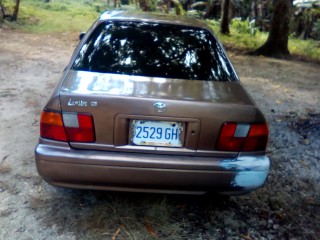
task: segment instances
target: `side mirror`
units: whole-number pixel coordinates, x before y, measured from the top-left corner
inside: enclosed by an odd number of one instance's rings
[[[86,33],[85,32],[81,32],[83,33],[80,33],[79,38],[80,42],[82,40]]]

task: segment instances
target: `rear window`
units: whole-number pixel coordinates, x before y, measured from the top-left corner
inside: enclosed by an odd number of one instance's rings
[[[231,81],[236,81],[237,79],[229,62],[220,46],[210,32],[205,29],[167,24],[163,24],[139,22],[108,22],[99,24],[81,49],[73,65],[74,70],[142,76],[172,78],[196,80]]]

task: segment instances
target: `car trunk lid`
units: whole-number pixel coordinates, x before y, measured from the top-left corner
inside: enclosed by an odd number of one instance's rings
[[[224,122],[250,122],[257,121],[257,109],[253,102],[239,82],[221,82],[158,78],[87,72],[83,71],[70,71],[66,77],[60,92],[61,108],[63,112],[89,113],[93,116],[96,138],[96,143],[80,143],[70,142],[71,147],[91,149],[126,151],[155,151],[165,153],[173,153],[177,152],[189,154],[197,152],[210,152],[215,150],[216,141],[221,127]],[[159,121],[181,124],[183,131],[181,138],[182,147],[150,146],[140,146],[133,143],[132,126],[138,120],[142,120],[150,123]],[[157,104],[164,104],[165,108],[160,110]]]

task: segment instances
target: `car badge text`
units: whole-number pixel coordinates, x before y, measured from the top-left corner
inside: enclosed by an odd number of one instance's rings
[[[89,106],[94,107],[95,107],[99,104],[98,103],[97,101],[93,101],[89,102],[82,100],[75,100],[69,99],[68,103],[66,104],[69,106],[85,107]]]
[[[160,112],[158,113],[164,112],[167,108],[166,104],[165,104],[161,102],[158,102],[154,104],[153,105],[155,112]]]

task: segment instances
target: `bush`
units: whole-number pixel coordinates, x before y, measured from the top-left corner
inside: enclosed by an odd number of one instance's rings
[[[320,40],[320,20],[316,21],[318,22],[315,22],[312,30],[312,35],[311,33],[312,38],[317,39],[315,40]]]
[[[223,44],[225,48],[239,51],[244,52],[248,52],[252,51],[256,49],[264,44],[268,36],[268,32],[264,32],[256,31],[254,38],[250,33],[250,27],[247,26],[248,20],[244,21],[238,19],[234,19],[230,27],[231,34],[227,36],[220,33],[220,26],[219,21],[211,20],[206,21],[212,28],[216,34]],[[292,55],[296,58],[304,60],[313,61],[320,63],[320,48],[319,41],[311,40],[304,40],[291,36],[289,39],[289,50]]]
[[[251,35],[251,36],[255,36],[257,32],[257,28],[255,26],[255,20],[249,21],[249,19],[247,19],[244,21],[243,21],[239,18],[235,18],[231,20],[233,21],[232,22],[231,27],[235,29],[238,33],[247,33]]]

